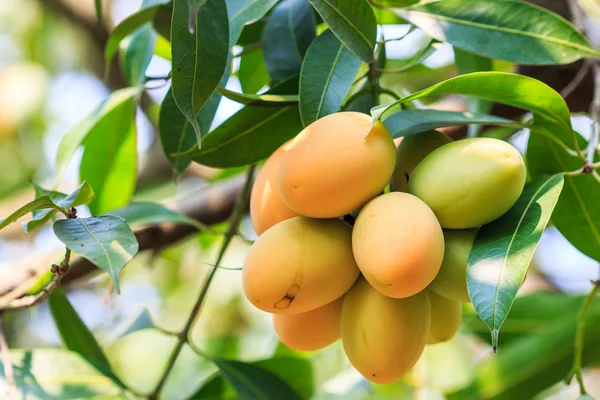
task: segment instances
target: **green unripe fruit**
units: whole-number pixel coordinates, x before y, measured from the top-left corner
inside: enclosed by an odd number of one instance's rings
[[[410,297],[401,299],[390,298],[373,289],[365,279],[361,278],[346,295],[342,306],[341,325],[341,333],[344,349],[351,363],[365,378],[373,382],[384,384],[397,382],[410,371],[421,355],[425,346],[430,326],[430,304],[427,290]]]
[[[440,295],[450,299],[462,302],[471,302],[468,294],[466,280],[466,270],[468,259],[477,232],[476,228],[468,230],[443,230],[445,250],[442,265],[437,275],[428,288]]]
[[[475,138],[448,143],[429,154],[415,169],[408,184],[408,192],[420,198],[432,209],[443,228],[457,229],[472,228],[491,222],[506,213],[516,202],[523,190],[526,174],[523,158],[513,146],[501,140],[489,138]]]
[[[459,301],[451,300],[430,291],[429,297],[431,308],[431,322],[427,344],[434,344],[447,341],[453,338],[459,329],[462,319],[462,305]]]
[[[407,184],[410,176],[418,164],[431,152],[445,144],[453,141],[448,135],[435,130],[429,131],[404,137],[397,148],[397,157],[395,169],[390,182],[390,190],[397,191],[406,192]]]

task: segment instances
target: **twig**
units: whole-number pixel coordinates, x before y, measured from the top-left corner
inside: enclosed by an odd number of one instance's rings
[[[34,306],[41,303],[46,299],[56,290],[64,276],[68,274],[71,253],[70,249],[66,248],[64,258],[60,265],[52,265],[51,269],[54,275],[53,279],[37,294],[8,300],[0,304],[0,312],[9,311],[13,311]]]
[[[592,124],[591,135],[588,143],[587,152],[587,165],[593,164],[600,131],[599,123],[600,125],[600,62],[595,61],[592,66],[594,77],[595,86],[594,91],[594,97],[590,107],[590,113],[592,120]]]
[[[3,366],[5,379],[8,386],[8,392],[11,399],[18,399],[18,392],[14,376],[14,372],[10,356],[9,350],[5,336],[3,326],[3,314],[4,313],[0,312],[0,355]]]
[[[221,261],[232,239],[237,233],[240,222],[246,209],[252,184],[255,166],[251,165],[248,170],[244,187],[237,201],[230,218],[230,223],[218,255],[215,265],[211,270],[207,278],[183,328],[177,335],[178,340],[175,347],[170,355],[165,369],[157,386],[149,397],[149,400],[156,400],[173,368],[178,357],[184,345],[189,339],[189,333],[205,299],[209,288]]]
[[[391,90],[383,87],[380,87],[379,89],[381,94],[386,94],[390,96],[396,100],[399,100],[401,97],[397,94]]]
[[[579,384],[581,394],[583,395],[587,394],[584,383],[582,373],[582,356],[584,344],[586,320],[588,312],[592,302],[598,293],[600,285],[600,280],[592,282],[593,288],[585,299],[580,312],[578,319],[577,327],[574,350],[574,360],[572,368],[565,380],[568,384],[574,376],[575,376]]]
[[[581,84],[588,73],[590,69],[591,63],[589,60],[583,60],[583,64],[571,81],[560,91],[560,95],[565,99],[572,94],[574,90],[578,88],[580,84]]]

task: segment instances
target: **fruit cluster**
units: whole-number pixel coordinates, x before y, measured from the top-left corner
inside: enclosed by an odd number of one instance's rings
[[[522,157],[511,145],[496,139],[482,138],[453,141],[443,133],[432,131],[403,138],[397,150],[388,128],[363,113],[342,112],[319,119],[271,155],[257,177],[251,196],[251,217],[259,237],[248,254],[243,270],[243,286],[246,297],[257,308],[272,314],[275,330],[281,341],[292,349],[308,351],[325,347],[340,338],[350,361],[363,376],[376,383],[391,383],[399,380],[414,366],[426,345],[448,340],[454,336],[462,320],[462,302],[469,302],[465,276],[468,256],[478,227],[503,215],[518,200],[525,182],[525,169]],[[383,194],[388,182],[392,191]]]

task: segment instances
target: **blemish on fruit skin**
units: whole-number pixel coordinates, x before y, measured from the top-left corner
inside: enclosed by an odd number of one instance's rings
[[[367,338],[366,332],[367,331],[363,330],[362,335],[363,342],[365,349],[367,349],[369,348],[369,344]]]
[[[302,282],[302,278],[303,272],[301,267],[295,276],[293,284],[290,287],[286,292],[283,298],[276,302],[273,307],[277,309],[281,310],[289,308],[297,296],[299,292]]]

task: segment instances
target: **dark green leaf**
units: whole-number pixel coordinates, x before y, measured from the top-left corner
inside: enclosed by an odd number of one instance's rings
[[[247,105],[256,106],[272,106],[279,107],[285,105],[289,105],[298,103],[298,95],[284,95],[262,94],[259,95],[255,94],[248,94],[235,92],[222,87],[217,87],[217,90],[225,97],[236,102]]]
[[[431,95],[452,94],[462,94],[497,102],[532,111],[534,115],[534,122],[540,125],[549,126],[556,130],[571,132],[570,113],[565,100],[553,89],[544,83],[535,79],[521,75],[498,72],[479,72],[477,73],[467,74],[452,78],[410,95],[388,105],[374,107],[371,112],[375,119],[384,119],[387,115],[402,109],[401,105],[407,102]]]
[[[575,335],[577,328],[577,313],[566,314],[545,329],[517,340],[506,346],[497,355],[491,355],[477,364],[474,382],[468,387],[458,392],[447,395],[449,400],[529,400],[537,397],[536,395],[562,381],[573,365],[573,354]],[[583,365],[597,364],[600,359],[600,308],[593,307],[588,315],[585,334],[583,354]]]
[[[309,0],[328,26],[343,44],[365,62],[370,63],[373,59],[373,52],[376,40],[377,26],[374,14],[372,9],[366,0]]]
[[[488,57],[510,61],[522,64],[567,64],[585,57],[600,57],[600,51],[592,47],[584,36],[571,24],[561,17],[545,9],[523,1],[509,0],[470,0],[468,6],[461,0],[442,0],[426,2],[409,8],[394,9],[398,14],[423,30],[428,34],[438,40],[448,42],[454,46]]]
[[[284,399],[289,400],[302,399],[295,391],[276,375],[264,368],[251,364],[234,361],[219,359],[221,360],[213,360],[219,369],[224,378],[234,387],[241,400],[279,400]]]
[[[521,196],[513,207],[500,218],[480,228],[470,253],[467,268],[467,287],[474,307],[478,314],[488,326],[492,335],[492,346],[497,347],[499,329],[507,317],[517,292],[521,286],[538,242],[551,216],[563,186],[563,174],[556,174],[547,179],[532,182],[526,185]]]
[[[60,349],[36,349],[31,351],[25,350],[10,350],[10,357],[15,377],[15,382],[20,399],[29,400],[42,400],[55,399],[66,400],[88,398],[94,398],[100,396],[124,396],[122,389],[109,378],[92,366],[76,353]],[[0,394],[8,393],[8,387],[3,366],[0,362]]]
[[[124,40],[121,44],[120,61],[124,76],[131,87],[145,83],[145,73],[154,53],[156,41],[156,33],[150,24],[148,23]]]
[[[104,54],[105,64],[105,75],[108,76],[111,61],[119,48],[119,45],[123,39],[147,23],[152,21],[158,10],[171,1],[172,0],[145,0],[140,10],[126,18],[114,28],[109,37],[105,46]]]
[[[57,181],[61,181],[63,175],[65,170],[73,156],[88,134],[101,135],[112,129],[112,124],[104,122],[105,119],[112,120],[112,112],[130,101],[132,97],[137,96],[141,89],[138,87],[118,90],[114,92],[105,100],[89,115],[74,127],[62,138],[57,151],[55,168],[57,176]]]
[[[87,327],[69,301],[62,290],[59,289],[50,295],[48,301],[50,310],[57,329],[62,341],[66,348],[77,353],[120,386],[125,387],[114,374],[107,358],[92,333]]]
[[[238,40],[237,40],[236,44],[240,46],[245,46],[260,43],[262,38],[262,33],[264,29],[265,25],[265,19],[260,19],[255,22],[245,25],[244,26]],[[228,0],[228,9],[229,7],[229,3],[233,0]]]
[[[198,5],[195,17],[194,33],[190,33],[189,28],[190,18],[187,0],[175,0],[171,30],[173,67],[172,72],[172,93],[178,107],[188,120],[195,132],[198,145],[200,147],[202,133],[197,118],[201,110],[214,92],[226,71],[229,53],[229,27],[225,0],[207,0]]]
[[[173,5],[171,1],[168,4],[162,7],[158,8],[153,18],[152,23],[155,29],[159,34],[161,36],[170,42],[171,36],[171,26],[173,10]],[[170,59],[170,54],[168,59]]]
[[[90,185],[85,181],[74,191],[68,195],[63,193],[52,191],[48,191],[35,184],[32,184],[36,192],[36,196],[49,196],[57,206],[66,211],[71,208],[90,203],[94,198],[94,193]],[[23,228],[25,232],[30,232],[45,224],[55,213],[56,209],[37,210],[33,212],[33,218],[29,221],[23,223]]]
[[[343,101],[349,91],[361,65],[361,60],[341,43],[331,31],[326,31],[314,41],[310,47],[302,66],[300,77],[300,112],[304,126],[306,126],[320,118],[339,111]]]
[[[303,58],[310,44],[316,36],[316,28],[313,10],[308,0],[284,0],[274,8],[268,19],[263,33],[262,46],[266,68],[274,81],[281,81],[299,74]]]
[[[267,13],[277,2],[277,0],[227,0],[227,8],[229,17],[230,35],[229,33],[230,47],[237,42],[245,25],[254,23],[264,17]]]
[[[134,193],[137,174],[137,158],[135,112],[135,102],[130,98],[114,108],[97,123],[94,129],[90,130],[84,141],[84,151],[79,170],[81,179],[89,182],[95,193],[95,199],[89,205],[90,211],[94,216],[123,206],[128,203]]]
[[[238,398],[233,391],[228,387],[227,383],[223,377],[219,374],[215,374],[215,375],[207,380],[204,384],[198,391],[188,398],[188,400],[235,400]]]
[[[253,364],[269,371],[276,375],[289,385],[297,393],[304,399],[310,399],[315,389],[315,385],[313,377],[313,366],[311,360],[294,357],[277,357],[258,361]]]
[[[394,138],[405,136],[443,127],[468,124],[484,124],[517,127],[521,127],[521,125],[514,121],[486,114],[474,114],[467,112],[459,112],[425,109],[413,109],[409,110],[403,110],[395,113],[386,118],[383,122],[391,132]]]
[[[475,72],[489,71],[493,70],[492,59],[478,55],[474,53],[468,52],[455,47],[454,49],[455,61],[459,74],[462,75]],[[470,113],[488,113],[491,109],[493,102],[476,98],[469,97],[467,100],[467,108]],[[468,137],[476,137],[481,129],[481,125],[468,125]]]
[[[138,250],[138,242],[124,218],[107,215],[96,217],[58,220],[54,223],[53,228],[56,235],[68,248],[84,257],[98,267],[108,272],[114,284],[115,288],[119,293],[119,274],[122,268],[134,257]]]
[[[600,185],[591,175],[581,175],[577,176],[565,176],[565,184],[552,218],[553,223],[563,236],[580,251],[590,257],[600,262],[600,208],[597,203],[600,198]],[[563,147],[572,143],[570,135],[561,131],[553,131],[551,137],[549,134],[543,135],[541,130],[533,130],[529,139],[526,160],[529,174],[534,180],[545,175],[576,170],[582,167],[583,161],[579,158],[568,154]],[[583,138],[578,136],[580,148],[585,148],[588,144]],[[599,161],[597,156],[595,161]]]
[[[261,49],[258,49],[242,55],[240,59],[240,64],[238,72],[238,76],[242,89],[243,93],[256,93],[261,89],[269,84],[269,77],[263,57],[263,53]]]
[[[123,208],[111,211],[110,215],[116,216],[125,219],[130,226],[142,226],[157,225],[163,223],[170,223],[191,225],[202,229],[194,219],[173,211],[158,203],[142,202],[135,202]]]
[[[177,156],[191,158],[195,161],[205,165],[224,168],[240,166],[255,162],[265,158],[281,145],[299,133],[302,128],[298,109],[296,105],[280,107],[245,107],[222,124],[205,137],[203,149],[192,148],[185,153]],[[284,82],[270,90],[265,94],[292,94],[297,91],[298,79],[294,78]]]

